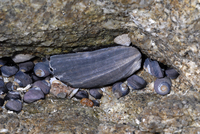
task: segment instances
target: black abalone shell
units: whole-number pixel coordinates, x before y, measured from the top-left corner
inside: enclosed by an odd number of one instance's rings
[[[133,47],[118,46],[114,47],[111,47],[98,50],[89,52],[83,52],[66,54],[58,55],[54,55],[50,57],[50,66],[53,72],[54,76],[58,78],[61,81],[73,87],[80,88],[89,88],[100,87],[111,84],[115,82],[128,77],[131,75],[141,67],[141,53],[135,48]]]

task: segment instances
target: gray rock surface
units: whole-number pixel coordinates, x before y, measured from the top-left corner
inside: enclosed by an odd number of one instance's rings
[[[74,133],[120,133],[134,132],[139,134],[144,133],[164,132],[169,133],[200,133],[199,124],[199,104],[200,100],[199,93],[200,86],[199,55],[199,23],[200,9],[198,0],[170,0],[166,1],[158,0],[138,0],[128,1],[124,0],[120,1],[112,0],[94,0],[84,1],[80,0],[74,1],[47,1],[31,0],[30,2],[17,0],[13,1],[0,1],[0,57],[13,55],[15,53],[28,53],[39,56],[79,51],[96,48],[100,46],[107,46],[113,43],[114,37],[123,33],[129,33],[133,45],[137,46],[145,54],[155,60],[176,68],[182,74],[177,79],[172,81],[172,90],[169,95],[163,97],[155,94],[152,86],[155,79],[144,72],[138,72],[148,83],[147,87],[143,90],[131,93],[127,96],[118,100],[114,98],[111,93],[111,87],[108,87],[101,101],[101,106],[98,108],[91,108],[82,106],[76,101],[65,99],[58,99],[49,97],[45,100],[39,101],[29,105],[24,105],[22,113],[16,114],[8,113],[5,109],[1,110],[0,132],[17,133]]]

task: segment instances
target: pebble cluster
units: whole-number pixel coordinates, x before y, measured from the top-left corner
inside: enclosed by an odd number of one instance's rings
[[[31,103],[41,99],[44,99],[47,94],[51,93],[59,98],[66,98],[66,97],[79,99],[81,104],[91,107],[96,106],[100,106],[100,100],[103,95],[103,88],[98,88],[85,90],[77,88],[73,88],[63,83],[55,77],[53,72],[50,66],[49,60],[45,58],[41,60],[42,59],[26,54],[19,54],[11,58],[0,58],[0,70],[1,74],[0,81],[0,106],[5,106],[6,109],[19,113],[21,111],[23,106],[23,102],[27,103]],[[171,89],[172,84],[170,79],[174,79],[178,77],[179,73],[175,69],[171,68],[161,68],[159,63],[148,58],[144,62],[144,68],[147,72],[158,78],[154,83],[155,92],[161,95],[165,95],[169,93]],[[114,95],[118,99],[128,94],[132,90],[138,90],[142,89],[146,87],[147,83],[143,78],[133,73],[125,82],[120,81],[115,83],[112,87],[112,91]],[[131,43],[128,37],[128,33],[124,35],[116,38],[115,42],[121,45],[125,44],[126,46]],[[88,96],[92,96],[92,98]]]

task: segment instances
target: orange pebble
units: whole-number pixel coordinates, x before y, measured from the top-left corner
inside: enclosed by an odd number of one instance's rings
[[[86,105],[90,107],[93,107],[94,104],[93,101],[87,98],[82,98],[80,102],[82,105]]]

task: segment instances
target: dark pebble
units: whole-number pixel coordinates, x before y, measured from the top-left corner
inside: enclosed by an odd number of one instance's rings
[[[85,98],[89,98],[88,92],[84,90],[81,90],[77,92],[74,96],[75,98],[80,99]]]
[[[19,92],[13,91],[9,91],[11,92],[8,92],[6,96],[5,95],[4,100],[12,100],[10,99],[17,100],[17,99],[21,100],[21,97]]]
[[[172,79],[176,79],[179,75],[179,74],[175,69],[171,68],[167,68],[165,71],[166,76]]]
[[[32,84],[32,80],[30,76],[27,74],[21,71],[18,71],[15,75],[14,81],[18,83],[20,87],[24,87],[28,85],[28,84]]]
[[[1,70],[2,76],[7,77],[9,77],[16,74],[18,70],[18,67],[16,66],[5,66],[7,65],[3,66],[2,65]]]
[[[33,87],[39,87],[42,91],[44,94],[49,94],[51,86],[50,83],[45,80],[39,80],[41,81],[37,81],[33,83]]]
[[[115,97],[119,98],[124,96],[128,94],[129,93],[129,89],[127,85],[121,82],[117,82],[119,83],[115,83],[112,88],[112,92],[114,93]]]
[[[89,91],[90,95],[94,97],[96,99],[101,99],[101,98],[103,95],[103,93],[101,89],[90,89]]]
[[[0,98],[0,106],[3,106],[4,104],[4,99],[2,98]]]
[[[50,75],[51,73],[48,62],[47,61],[45,62],[41,62],[37,63],[34,67],[34,73],[37,75],[35,76],[42,77],[46,77]]]
[[[26,92],[23,99],[25,101],[23,102],[30,103],[31,103],[44,98],[44,94],[41,90],[40,88],[34,87],[30,89],[28,89],[30,90]]]
[[[8,100],[5,106],[7,110],[10,110],[16,112],[20,112],[22,109],[22,102],[18,100]]]
[[[137,75],[133,75],[127,79],[127,84],[131,89],[135,90],[142,89],[146,87],[147,83],[143,78]]]
[[[23,72],[27,72],[32,70],[34,66],[34,63],[31,61],[27,61],[29,62],[20,63],[19,66],[19,70]]]

